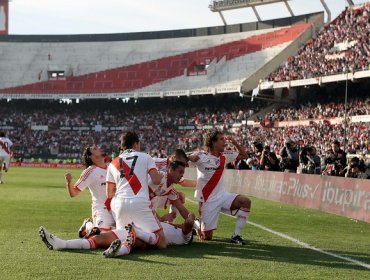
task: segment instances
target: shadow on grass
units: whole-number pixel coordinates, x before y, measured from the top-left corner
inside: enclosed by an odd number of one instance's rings
[[[207,259],[211,260],[220,257],[233,258],[239,260],[259,260],[285,263],[309,265],[341,269],[367,270],[367,269],[354,263],[329,256],[309,249],[298,247],[281,246],[269,244],[263,244],[252,240],[243,246],[229,243],[229,239],[221,238],[215,238],[214,240],[205,242],[196,241],[189,245],[181,246],[170,246],[165,250],[150,249],[146,250],[134,250],[131,254],[117,258],[117,260],[121,260],[160,264],[167,266],[174,266],[170,263],[165,261],[158,261],[150,259],[155,256],[181,259]],[[333,253],[355,259],[360,256],[353,252],[333,251]],[[72,250],[63,252],[75,253],[92,254],[101,255],[103,250],[92,251]],[[360,254],[363,261],[365,259],[368,264],[370,260],[370,254]]]
[[[194,241],[192,245],[181,248],[181,254],[179,254],[180,248],[170,247],[166,250],[160,253],[169,257],[186,258],[203,258],[224,257],[249,260],[250,259],[279,262],[336,268],[362,270],[366,270],[368,269],[345,260],[332,257],[306,248],[298,247],[283,246],[261,243],[251,240],[244,246],[233,244],[231,244],[227,238],[215,238],[214,240],[205,242]],[[362,262],[370,263],[370,254],[358,254],[355,252],[333,251],[331,252],[344,257],[352,258],[357,260],[361,259]]]

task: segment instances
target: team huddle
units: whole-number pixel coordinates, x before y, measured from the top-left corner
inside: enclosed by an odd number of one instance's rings
[[[121,137],[121,153],[108,164],[105,151],[97,146],[87,147],[83,153],[83,161],[86,168],[76,183],[72,185],[72,177],[70,173],[65,174],[67,192],[71,197],[75,197],[86,188],[90,189],[92,200],[92,218],[85,219],[79,231],[79,239],[63,240],[48,232],[46,228],[40,227],[39,232],[41,239],[50,250],[105,248],[104,257],[115,257],[128,254],[135,248],[156,247],[163,250],[169,245],[185,245],[191,243],[194,233],[198,233],[200,240],[211,240],[218,223],[220,212],[224,212],[236,216],[236,222],[231,242],[242,245],[246,243],[239,234],[248,220],[251,206],[251,200],[243,195],[226,192],[223,180],[225,166],[232,161],[248,157],[245,151],[232,137],[225,136],[219,131],[215,130],[208,133],[205,140],[206,151],[196,152],[188,156],[180,149],[166,159],[151,158],[148,154],[140,152],[140,143],[138,135],[134,132],[125,132]],[[175,189],[175,184],[195,188],[195,198],[199,204],[199,214],[198,218],[185,207],[185,195]],[[197,181],[190,180],[183,178],[186,166],[193,166],[197,168]],[[172,223],[179,214],[183,218],[183,224],[177,224]],[[158,208],[169,210],[165,215],[161,216],[157,213]],[[234,146],[235,151],[224,149],[229,143]]]

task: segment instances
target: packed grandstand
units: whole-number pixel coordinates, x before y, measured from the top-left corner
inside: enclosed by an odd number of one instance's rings
[[[119,152],[118,138],[122,130],[133,129],[140,135],[143,150],[153,155],[165,157],[178,147],[188,152],[202,149],[204,132],[216,128],[234,136],[249,151],[250,159],[232,164],[229,168],[272,169],[262,162],[262,156],[267,150],[277,156],[278,170],[292,169],[305,173],[329,173],[345,176],[347,162],[338,170],[327,170],[328,165],[335,164],[335,160],[330,160],[335,145],[345,150],[349,164],[352,157],[365,175],[370,153],[370,105],[368,76],[370,69],[370,4],[348,8],[329,24],[322,26],[322,14],[315,14],[266,23],[256,23],[254,27],[244,24],[221,29],[198,29],[159,35],[153,38],[151,34],[138,34],[137,38],[113,37],[102,38],[91,36],[82,43],[72,37],[31,38],[10,36],[4,42],[3,56],[10,62],[16,62],[11,66],[0,66],[2,72],[0,92],[0,128],[16,145],[14,161],[79,161],[83,146],[100,143],[111,155]],[[323,85],[304,86],[284,89],[278,98],[274,92],[274,83],[264,90],[252,101],[247,93],[258,85],[260,80],[279,82],[314,78],[347,73],[346,80]],[[294,167],[287,167],[283,153],[292,142],[295,146]],[[314,147],[313,157],[320,158],[308,172],[307,164],[311,163],[310,153]],[[22,54],[13,54],[29,41],[34,43]],[[353,78],[357,72],[368,73],[360,79]],[[155,51],[146,40],[152,40]],[[139,46],[143,52],[134,52]],[[281,57],[289,57],[284,63]],[[83,52],[85,45],[91,46]],[[311,36],[319,29],[317,36]]]

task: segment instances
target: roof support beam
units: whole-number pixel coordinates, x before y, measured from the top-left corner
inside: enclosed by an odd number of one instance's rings
[[[330,22],[331,20],[331,12],[326,3],[325,0],[320,0],[327,14],[327,22]]]
[[[221,11],[218,11],[219,14],[225,26],[227,25],[227,23]]]

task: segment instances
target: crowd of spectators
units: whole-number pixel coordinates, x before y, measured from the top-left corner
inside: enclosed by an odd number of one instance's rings
[[[79,159],[84,146],[100,143],[110,154],[118,151],[120,133],[126,129],[133,129],[141,136],[141,149],[151,154],[155,153],[165,156],[177,148],[183,148],[188,152],[203,148],[203,137],[209,128],[217,128],[227,133],[231,133],[252,155],[249,161],[235,163],[234,168],[243,168],[308,172],[318,172],[326,158],[330,158],[327,154],[334,142],[338,141],[338,147],[344,147],[347,154],[370,155],[370,122],[358,122],[348,123],[346,131],[343,123],[333,125],[329,122],[313,123],[309,126],[263,127],[246,126],[246,120],[258,110],[257,106],[244,98],[225,96],[188,99],[156,100],[157,104],[151,100],[124,103],[120,101],[107,101],[103,107],[101,102],[83,102],[79,104],[61,104],[54,102],[27,101],[12,101],[8,103],[2,103],[2,109],[0,113],[0,130],[6,129],[8,135],[16,145],[15,158],[21,160],[33,158],[52,159]],[[286,108],[267,115],[275,121],[315,118],[343,117],[343,103],[324,102],[317,105],[308,103],[297,110]],[[369,115],[369,98],[361,98],[348,101],[348,110],[350,114]],[[264,103],[256,103],[262,108],[267,105]],[[345,165],[340,168],[342,176],[344,171]]]
[[[326,104],[318,103],[310,103],[305,104],[301,104],[297,106],[285,106],[271,112],[266,115],[266,118],[272,121],[292,121],[296,120],[319,119],[332,118],[336,117],[343,118],[345,113],[345,103],[331,102]],[[347,117],[351,116],[362,115],[370,115],[370,99],[369,97],[365,99],[354,99],[347,103]]]
[[[309,40],[304,46],[299,49],[297,55],[289,57],[287,61],[274,72],[268,76],[268,80],[277,82],[284,81],[312,78],[370,69],[370,24],[369,19],[370,5],[368,4],[359,7],[347,8],[337,18],[327,25],[318,33],[316,38]]]

